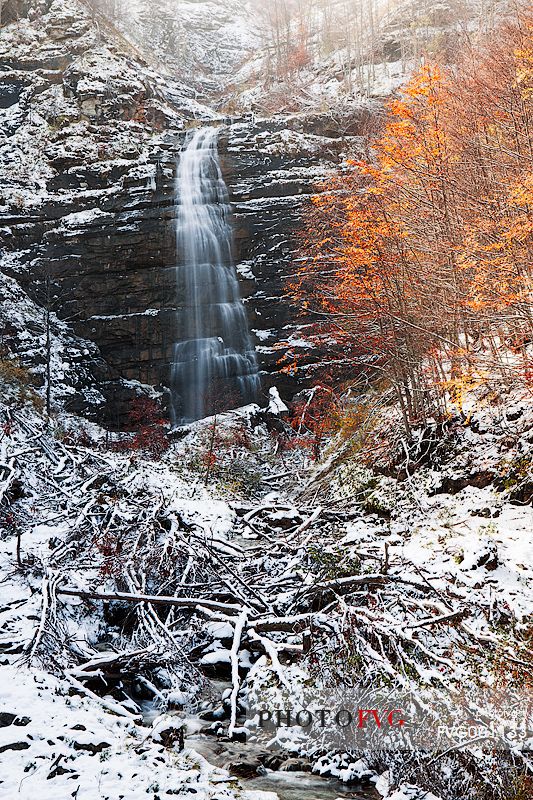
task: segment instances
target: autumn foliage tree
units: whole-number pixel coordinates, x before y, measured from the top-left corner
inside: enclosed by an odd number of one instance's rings
[[[129,438],[121,441],[119,449],[125,449],[141,451],[154,460],[159,460],[169,447],[169,440],[166,434],[166,426],[167,422],[159,405],[156,401],[148,397],[137,397],[131,404],[125,428],[130,434]]]
[[[334,338],[349,363],[385,376],[395,391],[407,429],[443,412],[450,387],[473,382],[473,375],[489,371],[510,382],[519,375],[529,380],[528,346],[533,340],[532,298],[533,188],[533,16],[523,16],[478,50],[471,49],[459,66],[445,69],[427,62],[420,68],[398,98],[389,103],[387,120],[369,162],[351,162],[314,200],[304,262],[291,288],[295,300],[321,316],[323,332]]]
[[[338,429],[340,405],[339,399],[333,389],[326,385],[318,385],[313,388],[304,392],[291,403],[289,422],[295,437],[291,441],[297,446],[306,446],[310,448],[314,461],[319,461],[325,443],[330,435]]]

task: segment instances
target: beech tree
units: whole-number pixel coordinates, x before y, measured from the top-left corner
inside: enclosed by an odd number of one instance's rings
[[[293,296],[322,315],[322,327],[340,341],[347,360],[383,373],[395,389],[407,429],[446,411],[446,396],[484,371],[496,372],[502,380],[512,380],[520,373],[530,380],[527,346],[533,339],[532,311],[533,151],[531,97],[533,93],[533,29],[530,17],[522,17],[478,50],[472,50],[459,69],[443,69],[426,63],[389,107],[384,133],[374,142],[374,157],[368,162],[352,162],[315,197],[305,261],[292,288]]]

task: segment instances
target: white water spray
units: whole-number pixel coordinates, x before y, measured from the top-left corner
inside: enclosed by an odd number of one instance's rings
[[[251,402],[256,399],[260,386],[255,352],[251,341],[246,314],[241,298],[233,258],[233,243],[228,192],[222,176],[217,146],[218,129],[210,127],[197,130],[189,137],[182,152],[177,173],[176,190],[179,206],[176,226],[177,254],[176,280],[178,304],[178,341],[174,347],[171,379],[173,423],[178,424],[200,419],[211,413]]]

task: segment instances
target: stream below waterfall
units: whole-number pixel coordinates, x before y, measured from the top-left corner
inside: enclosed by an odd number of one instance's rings
[[[334,778],[311,773],[311,764],[304,758],[296,757],[309,771],[283,769],[283,762],[278,770],[261,767],[263,774],[232,773],[232,765],[258,765],[267,754],[271,756],[283,751],[273,749],[268,751],[259,743],[252,741],[231,741],[224,736],[218,737],[209,730],[211,722],[199,716],[185,716],[179,713],[185,734],[184,745],[204,758],[212,765],[229,771],[245,790],[275,793],[280,800],[380,800],[380,796],[372,784],[347,783]],[[210,687],[204,694],[207,705],[216,708],[224,694],[231,689],[232,683],[223,677],[206,676]],[[150,727],[161,712],[156,699],[144,701],[141,705],[144,724]],[[245,553],[257,547],[257,540],[237,536],[239,543]],[[294,758],[295,754],[284,753],[287,759]]]
[[[349,784],[330,777],[326,777],[306,771],[299,770],[291,771],[265,769],[263,774],[246,777],[242,775],[234,778],[248,791],[274,792],[280,800],[348,800],[379,800],[379,796],[372,785]],[[185,739],[185,746],[201,756],[214,766],[227,769],[231,763],[242,762],[252,762],[265,753],[265,748],[254,742],[228,741],[203,732],[210,723],[193,716],[184,719]],[[153,703],[149,702],[144,703],[143,716],[146,725],[151,724],[159,713]],[[213,686],[218,689],[223,684],[213,680]],[[278,752],[274,750],[270,754]]]
[[[281,800],[336,800],[336,798],[357,798],[368,800],[376,800],[379,796],[373,788],[344,783],[338,780],[302,771],[287,771],[266,769],[265,774],[254,777],[239,777],[239,781],[245,789],[267,792],[275,792]],[[224,768],[230,761],[241,758],[251,758],[263,751],[252,743],[226,742],[219,741],[215,738],[201,733],[196,733],[186,738],[186,745],[204,757],[209,763]]]
[[[281,800],[335,800],[339,798],[358,798],[368,800],[376,800],[378,796],[374,789],[361,787],[357,788],[352,785],[345,784],[333,779],[300,772],[269,772],[264,776],[260,776],[246,782],[246,788],[261,791],[275,792]]]

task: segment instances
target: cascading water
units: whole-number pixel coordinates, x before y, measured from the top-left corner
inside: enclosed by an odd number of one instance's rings
[[[211,413],[255,401],[260,387],[256,356],[250,337],[247,318],[240,294],[232,251],[233,240],[228,192],[222,176],[217,146],[218,132],[214,127],[195,130],[189,137],[181,155],[177,173],[176,192],[179,205],[176,227],[178,263],[176,269],[176,279],[178,303],[178,342],[174,345],[171,379],[173,423],[178,424],[197,420]]]

